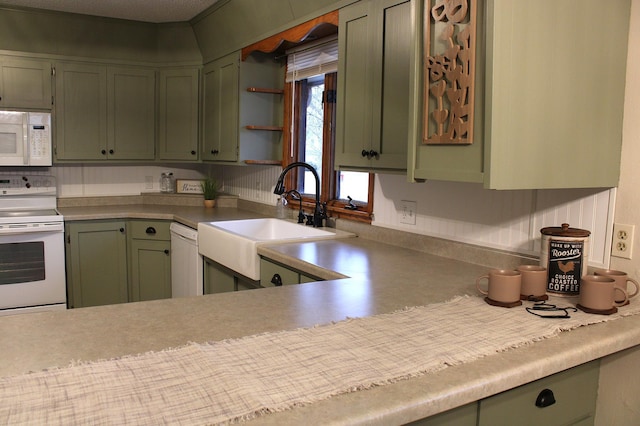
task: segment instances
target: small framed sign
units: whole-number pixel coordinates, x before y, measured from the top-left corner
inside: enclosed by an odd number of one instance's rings
[[[203,194],[201,185],[203,181],[201,180],[190,180],[176,179],[176,193],[189,194]]]

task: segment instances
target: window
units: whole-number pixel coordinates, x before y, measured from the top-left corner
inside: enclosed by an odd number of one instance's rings
[[[334,151],[335,107],[337,79],[337,38],[331,38],[298,47],[292,52],[287,52],[287,83],[285,87],[285,151],[283,166],[298,161],[306,162],[316,168],[321,181],[320,190],[320,200],[327,203],[327,211],[331,217],[341,217],[370,222],[373,202],[373,175],[366,172],[334,171]],[[303,204],[311,209],[315,202],[315,180],[311,172],[302,168],[295,168],[288,174],[285,186],[287,190],[296,189],[303,196]],[[298,203],[291,203],[294,208]]]

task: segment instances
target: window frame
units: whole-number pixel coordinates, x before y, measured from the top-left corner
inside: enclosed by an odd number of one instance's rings
[[[328,102],[327,95],[332,90],[334,94],[337,87],[337,72],[324,74],[325,90],[323,96],[323,115],[323,155],[321,175],[322,175],[320,201],[326,204],[327,213],[330,218],[343,218],[367,223],[371,223],[373,211],[373,200],[375,175],[369,172],[368,202],[352,201],[357,206],[357,210],[346,209],[349,200],[337,198],[338,182],[340,171],[334,168],[336,104],[336,97],[332,96]],[[303,82],[285,82],[284,92],[283,149],[283,168],[294,162],[299,161],[300,153],[301,115],[301,98]],[[290,190],[299,190],[297,183],[303,169],[295,168],[290,171],[285,178],[285,189]],[[313,211],[315,204],[315,195],[301,193],[303,208]],[[289,208],[297,209],[300,205],[296,202],[288,204]],[[293,95],[295,98],[295,111],[294,109]]]

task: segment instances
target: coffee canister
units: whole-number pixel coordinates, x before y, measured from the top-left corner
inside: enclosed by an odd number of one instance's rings
[[[571,228],[569,224],[564,223],[559,227],[546,227],[541,229],[542,239],[540,261],[540,265],[546,267],[548,272],[547,291],[558,295],[574,296],[579,294],[581,277],[587,274],[590,231],[576,228]]]

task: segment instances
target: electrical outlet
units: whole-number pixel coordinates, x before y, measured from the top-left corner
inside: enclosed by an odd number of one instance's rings
[[[414,201],[410,201],[402,200],[400,202],[398,214],[399,214],[399,222],[405,224],[416,225],[416,209],[417,203]]]
[[[635,225],[618,224],[614,224],[613,231],[612,256],[628,259],[632,259],[632,253]]]

